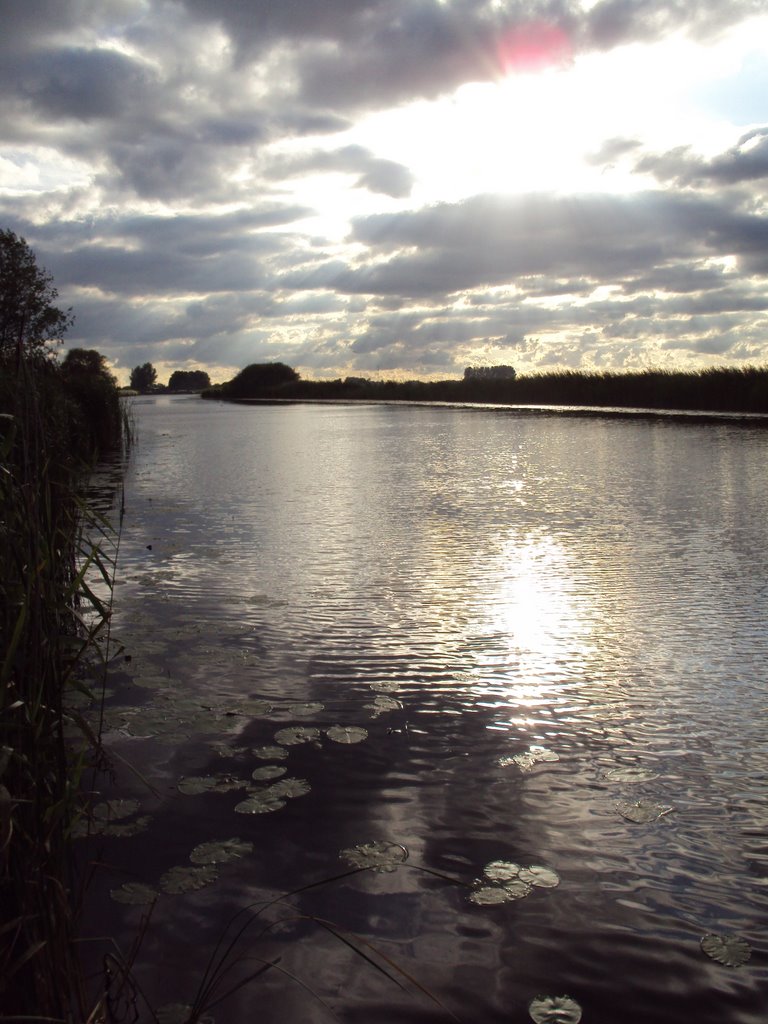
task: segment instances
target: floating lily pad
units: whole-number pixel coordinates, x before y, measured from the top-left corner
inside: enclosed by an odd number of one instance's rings
[[[173,1003],[175,1004],[167,1004],[156,1011],[156,1016],[158,1024],[189,1024],[193,1010],[192,1006],[188,1004]],[[196,1024],[214,1024],[214,1018],[209,1015],[194,1017]]]
[[[519,876],[521,880],[535,887],[549,888],[553,888],[559,885],[560,879],[555,871],[547,867],[540,865],[531,865],[521,869]]]
[[[304,743],[318,740],[320,737],[320,733],[318,729],[310,727],[296,726],[292,726],[277,731],[274,737],[276,742],[285,746],[298,745]]]
[[[401,709],[403,705],[400,701],[394,698],[385,696],[377,696],[373,703],[364,705],[365,708],[371,710],[373,718],[377,717],[382,714]]]
[[[337,725],[326,730],[326,734],[332,741],[343,744],[355,744],[364,741],[368,736],[368,731],[362,727],[350,726],[346,727]]]
[[[498,860],[489,863],[484,870],[484,875],[489,879],[495,882],[504,882],[509,881],[518,877],[522,869],[521,865],[511,862]]]
[[[253,794],[244,800],[236,804],[234,809],[236,813],[245,814],[261,814],[274,812],[283,808],[286,804],[286,800],[266,790],[262,793],[258,794]]]
[[[634,802],[624,801],[617,803],[616,808],[620,815],[630,821],[637,823],[650,823],[672,812],[675,808],[644,800]]]
[[[214,882],[218,876],[218,872],[212,864],[200,866],[177,866],[170,869],[163,874],[160,879],[160,886],[163,891],[170,894],[180,894],[198,890]]]
[[[252,753],[256,757],[262,760],[285,760],[288,756],[288,752],[283,746],[273,745],[267,745],[253,749]]]
[[[340,857],[353,867],[370,869],[379,873],[395,871],[398,866],[406,861],[408,857],[408,850],[400,844],[374,841],[340,851]]]
[[[731,935],[720,935],[708,933],[701,940],[700,945],[703,952],[712,959],[726,966],[737,967],[747,962],[751,956],[751,947],[747,941],[739,937]]]
[[[629,783],[638,783],[655,780],[659,775],[650,769],[640,767],[622,766],[610,770],[606,772],[604,777],[608,780]]]
[[[195,847],[190,854],[190,862],[199,865],[204,865],[224,863],[240,858],[253,851],[253,844],[236,838],[226,840],[206,842]]]
[[[268,715],[273,711],[273,706],[267,701],[260,699],[252,699],[243,702],[238,708],[241,713],[253,716]]]
[[[370,684],[371,688],[377,691],[387,693],[400,691],[400,683],[393,681],[382,681]]]
[[[559,755],[555,752],[543,747],[537,746],[531,746],[528,751],[522,752],[512,756],[511,761],[515,764],[524,772],[532,770],[535,765],[542,762],[555,762],[559,761]],[[510,764],[509,759],[500,759],[499,764],[503,760]]]
[[[324,710],[324,704],[317,702],[309,702],[309,703],[294,705],[290,709],[292,714],[299,716],[311,716],[319,713]]]
[[[157,891],[150,886],[142,883],[129,882],[117,889],[110,890],[110,895],[113,900],[120,903],[130,905],[147,905],[152,903],[157,899],[158,895]]]
[[[107,825],[99,831],[99,834],[107,837],[124,838],[131,837],[146,831],[152,819],[150,815],[146,815],[138,818],[131,822],[115,822]]]
[[[192,776],[181,779],[177,786],[178,791],[185,795],[198,795],[205,792],[214,792],[225,793],[245,788],[247,783],[243,780],[230,775],[218,775],[202,776]]]
[[[469,897],[470,901],[479,905],[493,905],[500,904],[511,901],[514,897],[502,886],[480,886],[471,893]]]
[[[530,1002],[528,1008],[531,1019],[537,1024],[578,1024],[582,1016],[582,1008],[573,998],[567,995],[557,996],[550,996],[538,995]]]
[[[253,780],[260,781],[279,778],[286,773],[287,769],[285,766],[271,765],[266,765],[253,771],[251,775]]]
[[[139,801],[131,799],[116,799],[99,803],[93,807],[93,814],[94,818],[104,821],[118,820],[129,817],[137,812],[140,807]]]
[[[308,794],[311,790],[311,786],[307,780],[295,778],[285,778],[276,782],[268,788],[268,793],[273,796],[283,799],[283,798],[292,799]]]

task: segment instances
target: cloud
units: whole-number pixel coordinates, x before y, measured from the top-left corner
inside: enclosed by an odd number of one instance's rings
[[[267,178],[280,180],[319,172],[352,174],[357,178],[356,187],[364,187],[370,191],[398,198],[406,197],[410,194],[414,181],[413,175],[406,167],[393,161],[375,157],[368,149],[358,145],[351,145],[335,150],[315,150],[299,155],[277,157],[270,162],[264,173]]]
[[[687,146],[678,147],[663,154],[643,156],[635,165],[636,172],[653,174],[659,181],[694,187],[731,186],[768,179],[768,127],[761,127],[750,131],[739,139],[736,145],[724,153],[709,159],[698,156]]]

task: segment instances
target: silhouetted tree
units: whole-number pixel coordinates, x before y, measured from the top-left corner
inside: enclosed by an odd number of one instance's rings
[[[131,372],[130,381],[130,387],[135,390],[141,392],[150,391],[155,384],[157,377],[157,372],[152,363],[148,362],[134,368]]]
[[[62,336],[73,322],[72,309],[62,310],[53,304],[58,295],[50,275],[42,268],[38,267],[35,255],[24,239],[10,230],[2,229],[0,233],[0,353],[5,353],[19,347],[31,355],[46,355],[49,351],[49,341],[61,342]]]
[[[173,372],[168,383],[168,391],[195,391],[210,387],[210,378],[207,372],[202,370],[194,370],[188,371],[178,370]]]
[[[239,372],[236,377],[225,386],[226,397],[246,398],[254,396],[267,389],[278,388],[283,385],[298,382],[299,374],[292,368],[280,362],[274,363],[251,364]]]

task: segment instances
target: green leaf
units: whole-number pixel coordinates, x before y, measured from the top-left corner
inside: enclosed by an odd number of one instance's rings
[[[708,933],[701,940],[700,945],[703,952],[712,959],[726,966],[733,967],[738,967],[747,962],[751,956],[751,947],[747,941],[739,937],[731,935],[720,935]]]
[[[531,1019],[537,1024],[578,1024],[582,1016],[582,1008],[573,998],[567,995],[557,996],[538,995],[530,1002],[528,1008]]]

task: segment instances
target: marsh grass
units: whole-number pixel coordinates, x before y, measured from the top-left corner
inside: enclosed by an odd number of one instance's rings
[[[0,639],[0,892],[4,912],[0,935],[0,1021],[26,1019],[87,1022],[92,1019],[87,986],[81,972],[77,930],[79,898],[83,880],[75,876],[69,835],[82,807],[82,794],[88,771],[103,766],[98,734],[69,706],[76,691],[88,695],[110,656],[109,621],[115,559],[103,542],[111,532],[108,524],[89,509],[83,497],[92,437],[86,408],[65,391],[58,368],[46,362],[14,357],[0,365]],[[120,421],[111,438],[121,444],[125,437],[125,424]],[[99,578],[105,597],[97,595],[92,579]]]

